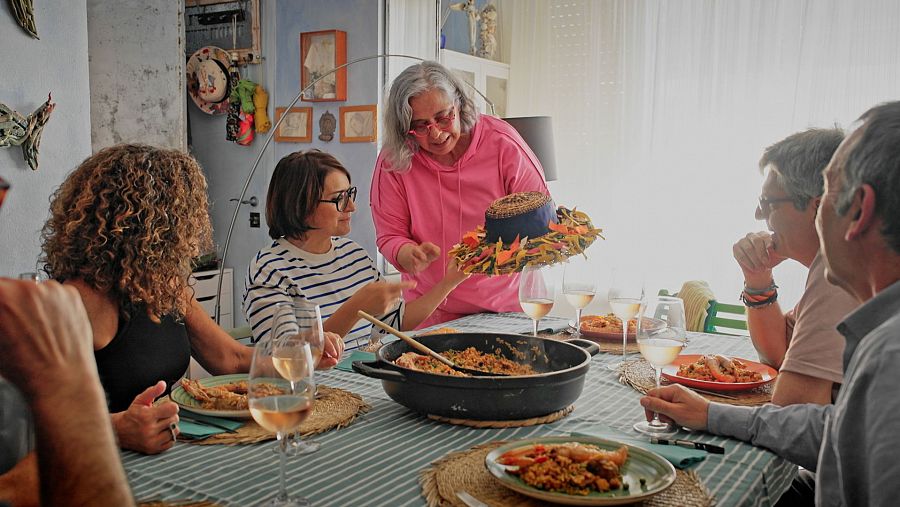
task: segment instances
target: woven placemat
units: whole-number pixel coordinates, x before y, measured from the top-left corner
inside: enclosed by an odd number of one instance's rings
[[[655,373],[651,365],[644,358],[627,362],[618,368],[620,382],[633,388],[643,394],[655,387]],[[708,399],[719,403],[742,406],[758,406],[771,402],[772,394],[772,382],[760,387],[745,391],[730,391],[722,395],[737,398],[733,399],[727,398],[710,393],[698,392],[698,394]],[[662,385],[671,384],[664,377],[661,381]]]
[[[499,428],[522,427],[550,423],[554,422],[570,414],[574,409],[574,404],[547,415],[538,417],[521,420],[494,421],[490,420],[477,420],[454,418],[448,418],[443,416],[433,415],[427,415],[430,419],[441,422],[457,425],[479,428]]]
[[[505,487],[499,487],[499,482],[485,468],[484,461],[488,453],[505,442],[496,441],[490,443],[479,445],[467,450],[452,453],[434,462],[426,469],[421,472],[419,480],[423,495],[429,507],[466,506],[456,496],[457,491],[465,491],[490,506],[538,507],[546,504],[517,493]],[[670,488],[645,501],[640,505],[666,507],[705,507],[713,505],[714,499],[693,471],[676,470],[676,481]]]
[[[360,415],[368,411],[371,407],[357,394],[341,389],[318,385],[317,394],[312,414],[302,424],[299,431],[302,436],[308,436],[347,426],[351,423]],[[250,420],[234,433],[220,433],[201,440],[186,440],[199,445],[207,445],[222,444],[227,445],[248,444],[275,439],[276,435],[261,427],[254,420]]]

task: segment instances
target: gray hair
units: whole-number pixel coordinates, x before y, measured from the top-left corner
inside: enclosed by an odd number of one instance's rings
[[[844,138],[844,133],[840,128],[831,129],[811,129],[793,134],[767,148],[758,163],[761,170],[771,164],[776,168],[776,181],[784,188],[797,210],[804,210],[811,199],[821,196],[824,188],[824,180],[823,171]]]
[[[410,142],[408,134],[412,119],[411,99],[425,92],[435,89],[441,90],[458,109],[461,129],[464,133],[471,131],[478,119],[478,113],[472,100],[465,92],[465,84],[447,68],[434,61],[427,61],[408,67],[395,78],[384,101],[383,149],[387,157],[389,171],[404,171],[409,168],[411,159],[418,148],[417,144]]]
[[[895,253],[900,254],[900,102],[891,102],[878,105],[869,110],[860,117],[863,124],[858,138],[848,149],[843,167],[842,178],[843,184],[837,195],[836,204],[836,211],[842,215],[846,214],[858,189],[864,184],[870,185],[876,194],[875,214],[883,223],[881,233],[887,243]]]

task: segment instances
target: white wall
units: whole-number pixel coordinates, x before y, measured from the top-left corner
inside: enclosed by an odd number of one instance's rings
[[[92,146],[94,151],[122,142],[136,142],[179,149],[186,148],[186,102],[185,98],[183,2],[167,0],[87,0],[89,54]]]
[[[50,193],[62,182],[67,173],[89,155],[91,151],[87,27],[85,0],[70,0],[65,2],[35,2],[35,19],[40,40],[32,39],[17,25],[7,7],[0,8],[0,101],[23,114],[29,114],[46,100],[49,91],[57,105],[43,132],[40,151],[38,172],[32,171],[23,160],[21,147],[0,149],[0,175],[12,185],[0,214],[0,276],[14,276],[21,272],[34,271],[40,250],[40,230],[48,215]]]

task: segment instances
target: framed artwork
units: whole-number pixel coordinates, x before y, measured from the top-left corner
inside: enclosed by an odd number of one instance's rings
[[[375,142],[377,135],[377,105],[373,105],[351,106],[339,107],[340,127],[340,141],[345,143],[350,142]]]
[[[325,30],[327,31],[305,32],[300,34],[300,53],[301,85],[304,89],[318,79],[323,78],[314,84],[312,88],[304,93],[302,100],[315,102],[336,101],[347,101],[347,68],[345,67],[335,72],[330,72],[336,67],[347,63],[346,32],[338,30]]]
[[[282,107],[276,109],[276,122],[280,119],[282,115],[286,115],[284,121],[279,127],[275,134],[275,141],[282,142],[312,142],[312,119],[313,113],[311,107],[296,107],[292,108],[288,111]]]

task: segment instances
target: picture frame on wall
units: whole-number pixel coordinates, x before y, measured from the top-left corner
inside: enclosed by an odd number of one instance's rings
[[[305,88],[318,79],[322,78],[311,89],[304,93],[302,100],[312,102],[347,101],[347,67],[342,68],[336,72],[330,73],[334,68],[347,63],[347,33],[340,30],[325,30],[313,32],[304,32],[300,34],[300,51],[301,87]]]
[[[352,106],[339,107],[340,131],[340,141],[344,143],[357,142],[372,142],[376,141],[377,135],[377,106],[374,104],[370,105]]]
[[[285,119],[276,131],[274,140],[277,142],[312,142],[312,121],[313,111],[312,107],[293,107],[288,111],[283,106],[276,109],[276,123],[282,116],[286,114]]]

